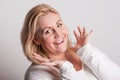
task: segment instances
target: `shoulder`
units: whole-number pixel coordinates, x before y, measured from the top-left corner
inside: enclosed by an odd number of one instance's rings
[[[45,79],[49,80],[53,80],[60,77],[59,73],[60,75],[59,70],[55,69],[57,68],[45,66],[37,65],[31,65],[26,72],[25,76],[25,80],[44,80],[42,79],[47,80]]]

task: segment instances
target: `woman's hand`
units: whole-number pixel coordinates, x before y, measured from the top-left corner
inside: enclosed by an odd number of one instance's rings
[[[46,58],[44,58],[40,55],[36,53],[34,53],[32,54],[34,59],[38,60],[40,63],[40,65],[49,66],[53,66],[57,68],[60,68],[61,66],[64,62],[65,61],[53,60]]]
[[[72,50],[76,52],[77,50],[89,42],[89,40],[93,32],[93,30],[92,30],[88,33],[87,33],[85,28],[81,28],[79,25],[78,28],[79,34],[75,29],[74,34],[76,39],[76,43],[77,42],[75,46],[71,48]]]

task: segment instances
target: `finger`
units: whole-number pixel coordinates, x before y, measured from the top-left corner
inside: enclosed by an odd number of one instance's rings
[[[41,65],[48,66],[55,66],[56,65],[55,62],[42,62]]]
[[[91,37],[93,33],[93,30],[91,30],[88,34],[89,37]]]
[[[83,35],[86,35],[86,28],[84,26],[83,31]]]
[[[40,55],[36,53],[34,53],[33,56],[33,58],[39,60],[41,62],[49,62],[49,59],[45,58],[44,58]]]
[[[81,27],[79,26],[78,25],[78,30],[81,36],[82,34],[83,36],[83,31]]]
[[[36,60],[41,60],[43,58],[41,56],[35,53],[33,54],[33,58],[38,59]]]
[[[32,57],[36,57],[43,58],[42,56],[36,53],[31,54],[34,56]]]
[[[76,40],[79,40],[79,35],[75,29],[74,33]]]

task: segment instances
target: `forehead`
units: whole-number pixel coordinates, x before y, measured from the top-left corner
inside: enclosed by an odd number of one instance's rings
[[[56,23],[60,20],[60,16],[54,13],[50,13],[46,14],[46,15],[41,17],[38,19],[38,23],[37,23],[40,28],[51,27],[55,25],[56,25]]]

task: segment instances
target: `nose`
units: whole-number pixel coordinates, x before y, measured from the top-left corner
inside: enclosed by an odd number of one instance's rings
[[[59,38],[61,34],[61,30],[57,29],[55,30],[55,34],[54,38]]]

